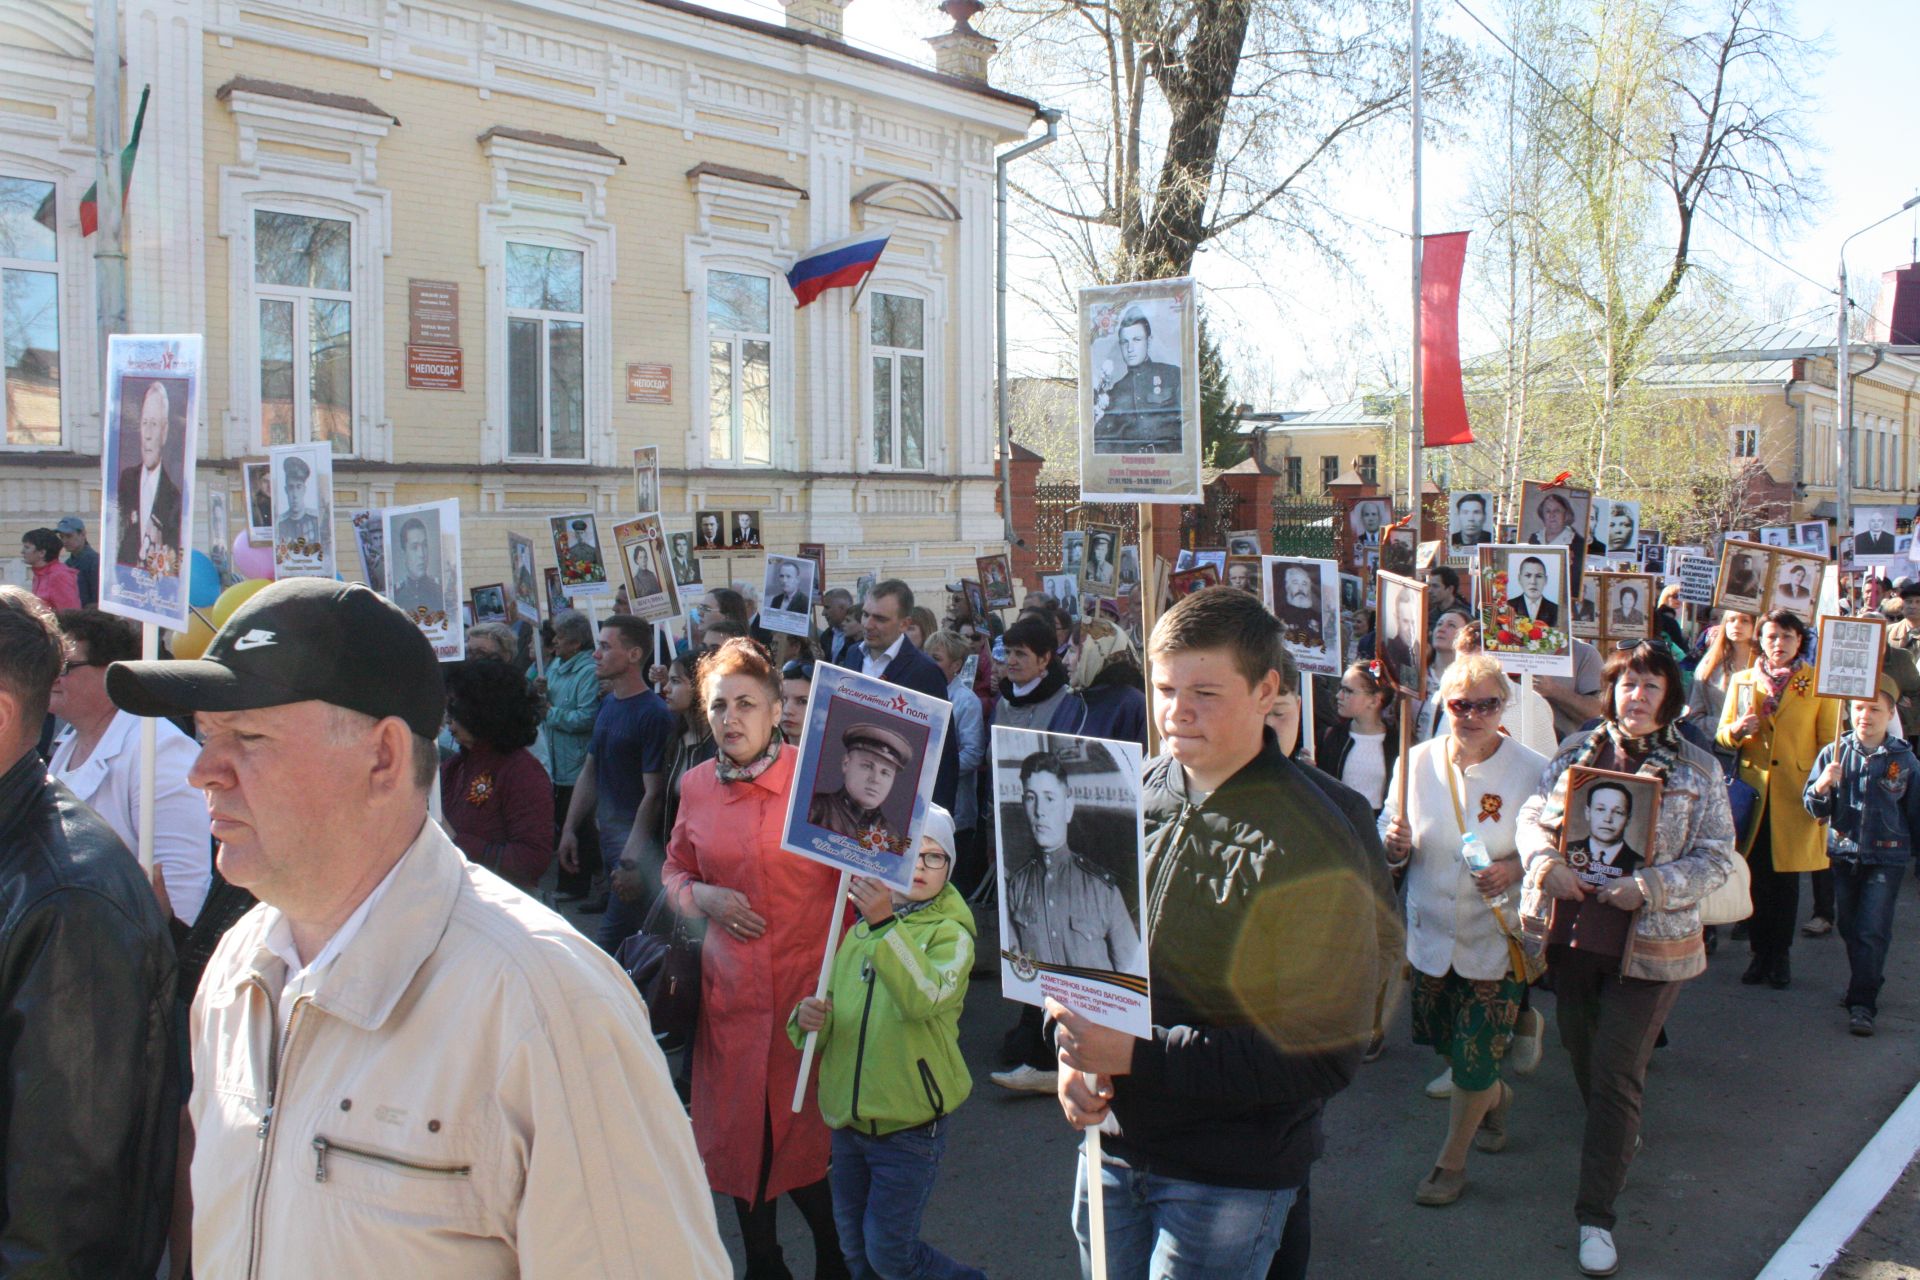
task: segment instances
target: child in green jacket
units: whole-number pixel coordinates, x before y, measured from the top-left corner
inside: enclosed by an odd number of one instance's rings
[[[930,805],[911,888],[902,894],[873,879],[854,877],[849,895],[862,916],[842,940],[834,962],[827,1000],[803,999],[790,1017],[787,1032],[797,1046],[809,1031],[819,1032],[819,1105],[833,1133],[830,1175],[834,1212],[843,1252],[855,1280],[890,1280],[909,1276],[943,1280],[985,1280],[982,1272],[955,1262],[918,1239],[921,1216],[937,1175],[950,1113],[970,1094],[971,1078],[958,1047],[958,1025],[974,955],[975,922],[961,894],[948,883],[955,855],[954,823],[946,810]]]

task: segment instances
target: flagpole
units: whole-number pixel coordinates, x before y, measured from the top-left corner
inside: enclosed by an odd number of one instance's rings
[[[94,79],[92,105],[96,158],[96,206],[97,228],[95,235],[96,311],[100,370],[106,370],[107,337],[127,330],[126,273],[122,238],[123,186],[121,169],[122,111],[120,68],[122,45],[118,0],[93,0]]]
[[[1423,44],[1421,0],[1411,0],[1411,175],[1412,183],[1411,234],[1411,354],[1409,420],[1409,509],[1413,514],[1416,543],[1424,534],[1422,505],[1423,397],[1421,298],[1422,256],[1422,78]]]

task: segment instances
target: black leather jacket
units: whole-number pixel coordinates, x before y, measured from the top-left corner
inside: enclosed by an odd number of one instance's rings
[[[107,825],[47,772],[31,749],[0,778],[0,1080],[0,1116],[6,1151],[0,1191],[0,1274],[10,1278],[152,1278],[161,1258],[171,1206],[181,1100],[174,1036],[175,959],[169,930],[135,858]]]

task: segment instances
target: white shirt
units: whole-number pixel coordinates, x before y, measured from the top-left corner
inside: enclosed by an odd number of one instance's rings
[[[1378,814],[1384,801],[1387,785],[1386,761],[1383,749],[1385,735],[1384,731],[1372,734],[1350,731],[1351,746],[1341,767],[1341,781],[1364,796],[1373,810]]]
[[[893,643],[878,658],[872,653],[871,648],[862,641],[861,648],[863,674],[882,679],[887,668],[900,651],[906,640],[904,629]]]
[[[289,921],[275,908],[263,944],[287,966],[288,976],[281,994],[281,1009],[290,1009],[292,1000],[316,990],[326,971],[354,940],[372,910],[392,882],[400,864],[405,858],[404,854],[365,898],[310,962],[301,964]]]
[[[152,514],[152,507],[157,491],[157,485],[162,472],[161,467],[143,468],[141,475],[140,486],[139,536],[141,540],[141,552],[143,556],[153,549],[150,543],[147,526]]]
[[[1016,683],[1011,686],[1013,693],[1017,696],[1024,697],[1033,692],[1044,679],[1044,674],[1022,684]]]
[[[161,872],[175,916],[190,925],[197,919],[210,885],[212,866],[210,826],[204,794],[186,780],[199,752],[198,745],[167,720],[156,721],[155,791],[153,857]],[[140,797],[140,718],[118,710],[89,757],[77,766],[73,762],[77,733],[70,725],[56,739],[49,772],[64,783],[114,830],[132,852],[138,850]]]

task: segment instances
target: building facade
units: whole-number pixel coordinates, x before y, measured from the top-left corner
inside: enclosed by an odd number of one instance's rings
[[[336,0],[125,0],[126,99],[153,89],[127,206],[130,331],[205,333],[209,370],[198,474],[240,510],[238,461],[281,443],[332,442],[339,546],[349,548],[348,510],[458,497],[468,583],[502,580],[510,530],[546,546],[546,516],[589,508],[609,520],[633,515],[632,449],[659,446],[666,527],[687,529],[697,509],[760,509],[769,550],[825,542],[830,586],[876,571],[931,589],[999,545],[992,404],[995,150],[1025,134],[1036,106],[985,82],[988,42],[964,24],[934,39],[938,70],[880,58],[839,39],[840,0],[795,0],[782,26],[666,0]],[[4,282],[7,432],[0,446],[0,513],[20,529],[99,509],[101,371],[95,348],[93,244],[79,228],[79,196],[93,181],[88,9],[66,0],[0,0],[0,282]],[[809,247],[884,226],[893,239],[857,302],[843,289],[798,309],[783,273]],[[760,567],[739,557],[726,576],[759,584]]]

